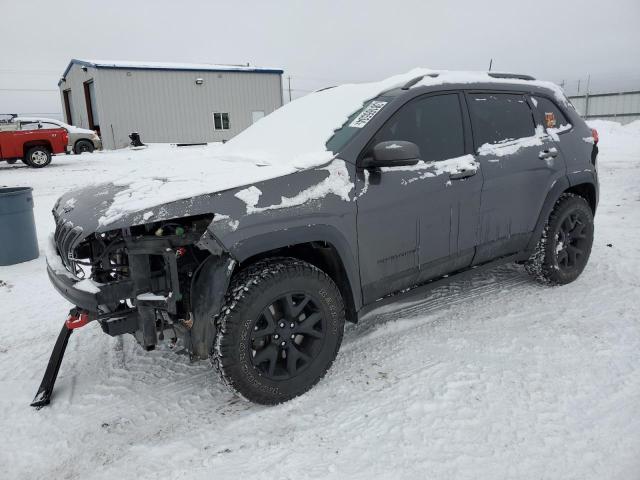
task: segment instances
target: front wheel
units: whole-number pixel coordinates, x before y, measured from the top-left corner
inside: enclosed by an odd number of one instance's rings
[[[258,262],[238,274],[232,281],[220,313],[216,319],[216,339],[212,356],[212,361],[224,383],[247,400],[262,404],[279,404],[306,392],[323,377],[336,357],[343,335],[345,316],[344,303],[338,288],[328,275],[313,265],[293,258],[273,258]]]
[[[26,155],[24,159],[24,163],[33,168],[41,168],[45,167],[51,163],[51,154],[46,147],[39,146],[35,146],[28,150]]]
[[[80,140],[75,144],[74,151],[77,154],[81,154],[86,152],[91,153],[93,152],[95,148],[93,143],[91,141],[82,139],[84,140]]]
[[[594,233],[593,212],[585,199],[574,194],[563,194],[556,203],[545,226],[541,237],[533,254],[525,264],[526,270],[539,281],[556,285],[566,284],[575,280],[582,272],[586,266],[591,252]]]

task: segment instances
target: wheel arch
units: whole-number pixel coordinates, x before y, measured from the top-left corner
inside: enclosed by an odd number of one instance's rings
[[[37,140],[33,141],[28,141],[23,144],[23,158],[26,157],[27,153],[31,148],[36,147],[42,147],[46,148],[51,154],[52,150],[52,146],[50,142],[46,140]]]
[[[298,227],[275,231],[251,237],[237,244],[230,251],[233,256],[239,263],[238,268],[243,268],[259,260],[272,256],[290,256],[307,262],[319,268],[329,275],[339,288],[344,300],[347,314],[347,320],[354,322],[358,319],[356,313],[362,306],[359,271],[357,264],[357,251],[353,252],[344,236],[334,227],[325,225],[312,225],[303,227]],[[295,242],[290,241],[295,238]]]
[[[566,193],[572,193],[584,198],[589,204],[594,214],[597,206],[597,187],[592,181],[588,181],[581,183],[571,184],[568,178],[565,176],[558,179],[552,186],[548,193],[540,213],[533,233],[528,243],[523,259],[528,258],[534,250],[539,240],[547,220],[560,196]]]

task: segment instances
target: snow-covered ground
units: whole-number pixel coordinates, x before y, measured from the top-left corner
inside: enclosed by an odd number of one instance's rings
[[[348,325],[341,353],[327,377],[308,394],[277,407],[254,406],[233,397],[222,388],[207,362],[193,363],[165,348],[146,354],[129,337],[111,339],[94,323],[72,335],[51,405],[39,411],[29,408],[69,305],[49,286],[43,258],[0,270],[0,479],[85,478],[397,478],[640,479],[640,123],[622,127],[612,123],[594,122],[600,133],[601,200],[596,219],[596,237],[590,264],[576,283],[553,289],[536,284],[518,267],[508,266],[435,290],[424,300],[379,312],[358,325]],[[50,211],[57,197],[65,191],[98,180],[123,178],[132,171],[168,172],[180,167],[171,155],[155,155],[168,146],[154,146],[148,150],[109,152],[78,156],[58,156],[42,171],[0,163],[0,185],[33,185],[40,248],[53,228]]]

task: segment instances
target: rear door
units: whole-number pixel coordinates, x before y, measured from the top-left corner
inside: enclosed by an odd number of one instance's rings
[[[466,96],[472,123],[476,161],[480,164],[484,176],[479,227],[479,245],[473,264],[482,263],[491,259],[521,251],[527,243],[534,228],[548,191],[556,180],[565,174],[565,164],[560,152],[552,137],[546,133],[543,126],[538,121],[526,94],[504,92],[468,92]]]
[[[461,93],[446,93],[417,97],[399,108],[373,137],[365,149],[365,153],[379,142],[403,140],[413,142],[419,147],[422,161],[418,165],[366,170],[357,189],[358,215],[357,219],[359,256],[364,300],[370,302],[385,295],[468,265],[473,258],[482,184],[482,176],[473,162],[473,156],[464,154],[471,152],[470,129]]]

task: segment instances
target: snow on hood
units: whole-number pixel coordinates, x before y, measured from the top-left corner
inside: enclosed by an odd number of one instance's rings
[[[344,85],[312,93],[287,104],[260,120],[225,144],[196,154],[172,150],[175,157],[175,168],[170,171],[149,171],[148,166],[137,172],[135,178],[120,178],[113,181],[114,185],[125,187],[114,196],[113,202],[99,221],[101,226],[106,226],[131,213],[152,208],[158,205],[203,194],[212,193],[248,185],[298,171],[326,165],[335,155],[326,149],[325,144],[335,131],[343,125],[351,114],[360,109],[366,101],[391,88],[402,85],[411,79],[432,71],[424,69],[415,69],[404,74],[391,77],[379,82]]]

